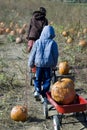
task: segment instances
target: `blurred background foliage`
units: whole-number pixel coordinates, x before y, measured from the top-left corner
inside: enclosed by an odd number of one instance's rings
[[[74,25],[74,26],[80,24],[81,26],[85,26],[86,25],[87,13],[87,3],[83,3],[75,2],[76,3],[70,2],[61,2],[61,0],[38,0],[38,2],[35,0],[24,0],[26,1],[21,0],[17,1],[19,0],[0,0],[0,21],[6,21],[4,22],[8,23],[12,21],[17,22],[15,21],[19,21],[19,23],[24,22],[29,22],[30,18],[31,18],[32,14],[33,11],[38,9],[40,6],[44,6],[47,10],[47,18],[49,19],[50,23],[51,21],[58,25],[63,25],[67,26]],[[68,1],[70,0],[65,0]],[[22,22],[21,20],[22,18]]]

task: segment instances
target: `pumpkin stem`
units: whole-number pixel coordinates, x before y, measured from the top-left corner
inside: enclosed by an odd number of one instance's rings
[[[25,113],[27,109],[27,107],[26,106],[22,106],[24,107],[20,108],[22,112],[24,112]]]

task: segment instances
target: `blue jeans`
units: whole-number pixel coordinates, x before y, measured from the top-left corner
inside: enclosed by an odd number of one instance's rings
[[[51,68],[44,68],[36,67],[36,79],[34,81],[35,90],[38,92],[44,97],[46,96],[46,92],[49,91],[51,82]]]

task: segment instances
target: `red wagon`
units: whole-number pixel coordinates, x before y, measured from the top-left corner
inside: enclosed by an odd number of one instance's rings
[[[55,115],[53,116],[54,130],[60,130],[60,127],[62,123],[62,115],[66,113],[77,113],[82,112],[83,116],[84,116],[84,120],[87,121],[87,118],[85,112],[87,109],[87,100],[85,99],[81,96],[77,94],[76,95],[76,100],[72,103],[68,105],[61,105],[54,101],[51,96],[51,92],[47,92],[47,94],[46,92],[47,98],[49,102],[52,106],[48,109],[48,103],[44,102],[43,106],[44,110],[44,114],[45,118],[48,118],[48,112],[51,108],[55,108],[56,112],[57,110],[58,115]]]

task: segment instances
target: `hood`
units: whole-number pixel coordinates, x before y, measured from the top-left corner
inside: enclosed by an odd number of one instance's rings
[[[41,20],[45,18],[45,14],[44,13],[39,11],[35,11],[34,13],[33,11],[33,17],[37,20]]]
[[[55,32],[53,27],[49,25],[48,25],[44,27],[41,34],[40,38],[43,39],[41,38],[46,39],[53,39],[55,36]]]

